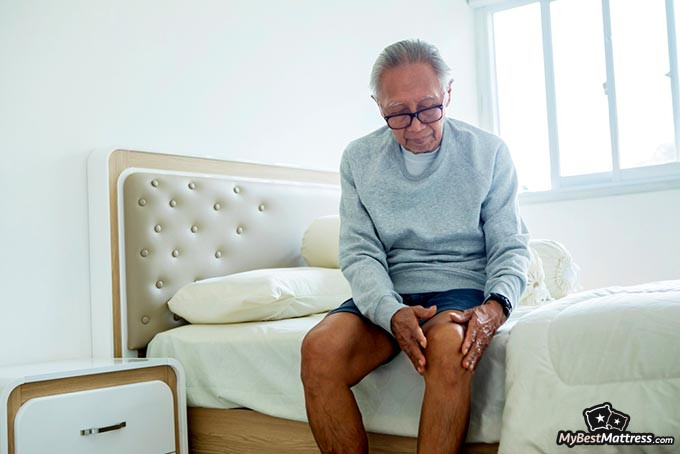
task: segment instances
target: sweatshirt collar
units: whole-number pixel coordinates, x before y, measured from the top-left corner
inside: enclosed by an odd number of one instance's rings
[[[393,135],[388,129],[390,135],[391,141],[388,146],[390,154],[395,157],[401,170],[402,174],[407,180],[418,181],[425,179],[436,171],[445,157],[451,152],[451,147],[454,142],[454,131],[450,123],[449,119],[445,117],[442,129],[442,138],[439,149],[431,165],[422,174],[415,176],[411,175],[406,168],[405,163],[400,144],[396,140]]]

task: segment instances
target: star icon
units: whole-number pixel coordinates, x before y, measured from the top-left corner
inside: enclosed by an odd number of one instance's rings
[[[615,419],[614,423],[618,425],[620,423],[620,419],[616,418],[618,419]]]
[[[604,416],[603,416],[599,414],[598,414],[597,418],[596,416],[597,421],[601,423],[602,422],[604,421]]]

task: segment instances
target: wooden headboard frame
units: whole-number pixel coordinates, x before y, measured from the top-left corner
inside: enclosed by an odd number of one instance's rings
[[[339,176],[337,172],[320,171],[264,164],[228,161],[214,159],[117,149],[113,151],[107,150],[95,150],[88,160],[88,192],[89,196],[92,329],[92,351],[94,357],[114,357],[129,356],[122,337],[121,314],[121,270],[118,184],[122,174],[131,168],[183,172],[207,175],[254,178],[296,183],[315,183],[339,186]]]

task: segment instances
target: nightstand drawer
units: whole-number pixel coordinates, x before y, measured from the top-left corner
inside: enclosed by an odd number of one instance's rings
[[[27,401],[22,405],[16,415],[14,427],[15,454],[34,454],[50,452],[77,454],[84,453],[126,453],[162,454],[175,452],[175,440],[173,412],[173,397],[171,389],[163,382],[155,380],[118,386],[34,398]]]

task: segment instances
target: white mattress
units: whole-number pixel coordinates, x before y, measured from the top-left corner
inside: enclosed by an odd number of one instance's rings
[[[639,452],[662,453],[678,452],[680,421],[680,280],[625,287],[613,287],[578,293],[541,307],[525,317],[514,327],[508,343],[506,386],[507,402],[504,415],[499,453],[589,452],[598,453]],[[606,402],[610,403],[611,408],[629,415],[627,431],[633,433],[652,433],[657,436],[674,436],[675,444],[671,446],[575,446],[573,450],[564,445],[556,445],[558,430],[590,433],[584,418],[584,410]]]
[[[187,325],[157,334],[148,346],[148,357],[171,357],[181,361],[186,373],[188,406],[220,408],[245,407],[273,416],[306,422],[303,390],[300,378],[300,346],[305,333],[322,319],[324,314],[293,319],[226,325]],[[424,387],[423,378],[417,373],[403,351],[391,362],[378,368],[353,388],[367,431],[416,437]],[[472,385],[472,406],[467,442],[499,442],[501,423],[504,404],[505,348],[508,341],[508,331],[518,320],[530,312],[531,308],[519,307],[498,331],[475,372]]]

